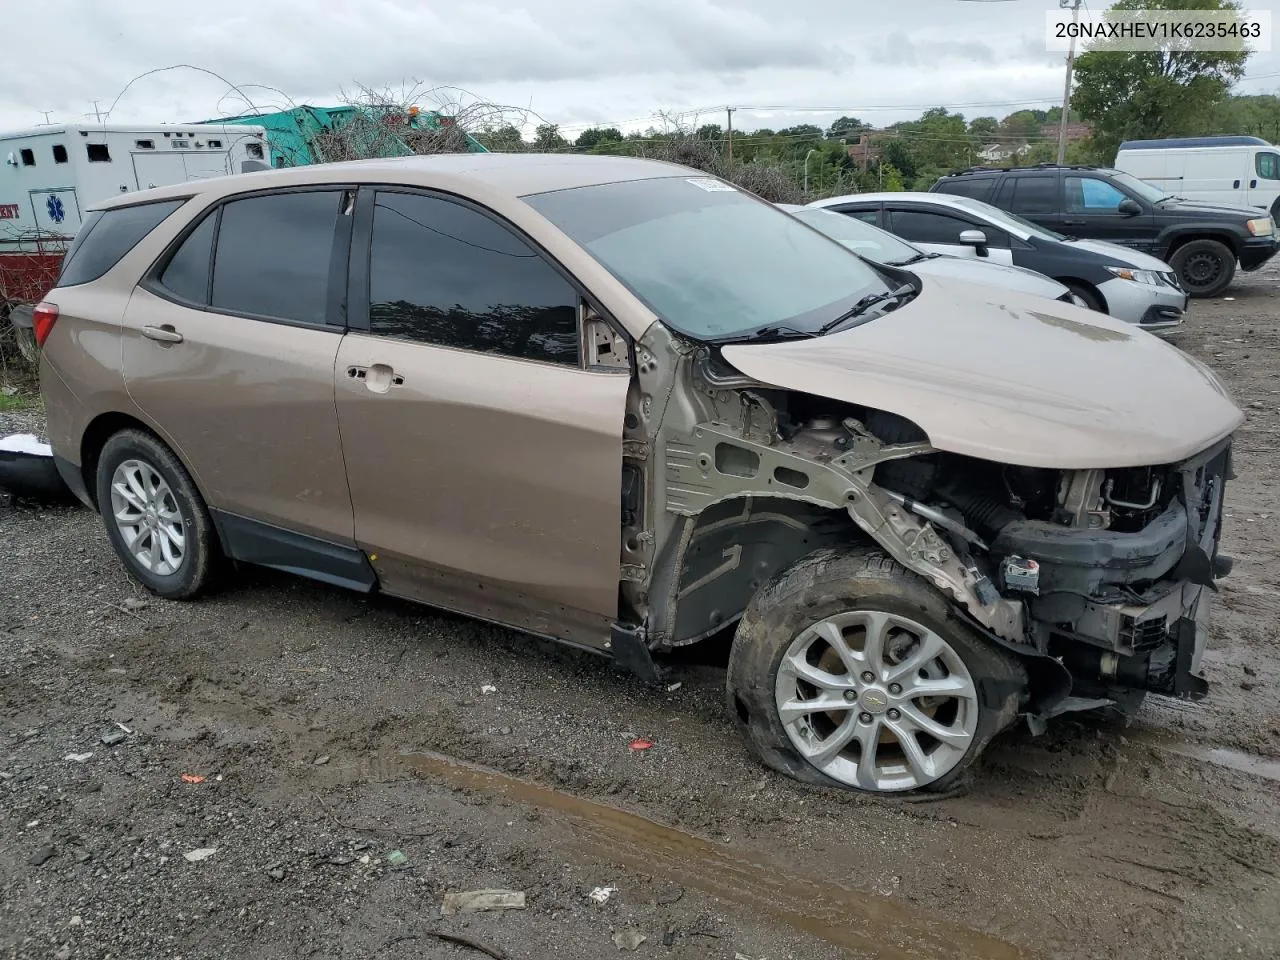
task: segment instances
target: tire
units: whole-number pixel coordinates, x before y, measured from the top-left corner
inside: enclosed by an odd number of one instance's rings
[[[134,578],[156,595],[168,599],[191,599],[208,590],[213,583],[220,555],[214,528],[204,501],[187,472],[173,453],[153,435],[131,428],[112,435],[105,444],[98,459],[95,479],[97,502],[113,548]],[[120,523],[117,512],[139,523]],[[180,547],[165,530],[180,534]],[[146,560],[138,558],[139,551],[147,554]],[[112,488],[123,483],[124,489]]]
[[[728,701],[750,746],[765,765],[802,782],[879,793],[952,789],[996,734],[1013,722],[1027,693],[1027,675],[1015,657],[984,639],[959,620],[940,593],[878,549],[820,550],[802,559],[760,590],[749,604],[735,632],[726,681]],[[871,685],[855,680],[854,671],[830,672],[832,665],[844,659],[830,643],[809,676],[843,679],[847,689],[825,693],[827,709],[797,719],[800,686],[794,658],[810,636],[830,637],[831,618],[867,618],[873,615],[888,625],[886,649],[906,640],[904,663],[913,659],[928,632],[948,649],[945,657],[921,660],[921,666],[898,677],[908,689],[896,696],[885,672]],[[941,706],[910,692],[910,684],[926,683],[963,685],[968,680],[971,690],[957,697],[938,696]],[[848,736],[847,744],[820,765],[808,759],[797,744],[806,743],[810,757]],[[927,736],[913,718],[923,715],[950,743]],[[909,734],[924,761],[908,763],[903,731]],[[841,641],[857,657],[855,634],[846,627]],[[875,746],[872,764],[863,763],[862,741]],[[804,662],[813,667],[814,650],[824,640],[807,647]],[[915,635],[901,629],[905,623],[924,631]],[[867,653],[869,631],[862,634],[862,655]],[[785,723],[779,704],[792,705]],[[859,686],[848,706],[849,686]],[[881,662],[892,671],[891,657]]]
[[[1216,240],[1200,239],[1190,241],[1177,248],[1169,261],[1184,288],[1191,297],[1200,298],[1215,296],[1227,288],[1233,279],[1236,268],[1236,257],[1229,247]]]
[[[1089,309],[1098,312],[1105,313],[1106,309],[1101,296],[1094,288],[1076,281],[1063,281],[1064,285],[1069,289],[1071,293],[1079,297]]]

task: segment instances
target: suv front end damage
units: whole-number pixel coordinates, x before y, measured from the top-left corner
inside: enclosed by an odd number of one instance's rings
[[[1223,441],[1185,462],[1160,468],[1080,471],[1063,476],[1056,518],[1011,520],[999,529],[990,547],[1005,593],[1024,599],[1032,629],[1031,643],[1059,658],[1072,674],[1077,688],[1108,698],[1130,689],[1200,699],[1208,688],[1197,672],[1206,639],[1207,620],[1215,578],[1229,574],[1232,561],[1219,553],[1226,482],[1232,478],[1230,441]]]

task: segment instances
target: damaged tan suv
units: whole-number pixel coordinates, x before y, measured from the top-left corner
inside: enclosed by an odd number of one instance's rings
[[[102,513],[111,543],[136,579],[164,598],[197,596],[227,559],[262,564],[357,590],[386,592],[599,651],[656,680],[655,655],[737,625],[727,680],[729,706],[764,762],[800,779],[878,792],[947,787],[1016,716],[1038,727],[1052,714],[1113,704],[1131,706],[1146,693],[1203,697],[1198,667],[1214,580],[1231,567],[1218,548],[1231,435],[1243,417],[1208,370],[1157,338],[1074,305],[874,266],[761,199],[682,167],[634,159],[584,156],[466,155],[364,162],[239,175],[118,197],[90,215],[36,321],[51,444],[64,479]]]

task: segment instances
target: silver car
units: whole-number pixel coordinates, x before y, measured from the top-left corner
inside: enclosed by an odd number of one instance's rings
[[[925,192],[888,192],[845,196],[816,201],[808,207],[829,209],[886,229],[926,251],[1027,268],[1062,283],[1094,309],[1149,331],[1169,330],[1181,324],[1189,299],[1170,266],[1154,257],[1106,241],[1077,239],[1061,235],[986,203],[967,197]]]
[[[949,279],[981,284],[1088,307],[1088,303],[1064,285],[1032,270],[982,259],[970,259],[926,251],[860,219],[841,215],[833,210],[779,203],[780,208],[792,214],[865,259],[884,266],[906,268],[923,277]]]

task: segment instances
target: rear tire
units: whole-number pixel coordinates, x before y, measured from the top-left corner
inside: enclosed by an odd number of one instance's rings
[[[878,549],[818,550],[783,572],[753,597],[735,633],[726,683],[729,702],[753,751],[768,767],[807,783],[881,793],[952,789],[996,734],[1013,722],[1028,691],[1026,673],[1015,657],[981,637],[960,620],[940,593]]]
[[[97,502],[113,548],[133,577],[154,594],[169,599],[190,599],[202,594],[212,585],[220,558],[215,531],[205,504],[191,478],[176,456],[153,435],[131,428],[115,434],[105,444],[97,461],[96,484]]]
[[[1233,280],[1236,267],[1236,257],[1229,247],[1219,241],[1207,239],[1191,240],[1178,248],[1169,261],[1184,288],[1191,297],[1201,298],[1215,296],[1227,288]]]

